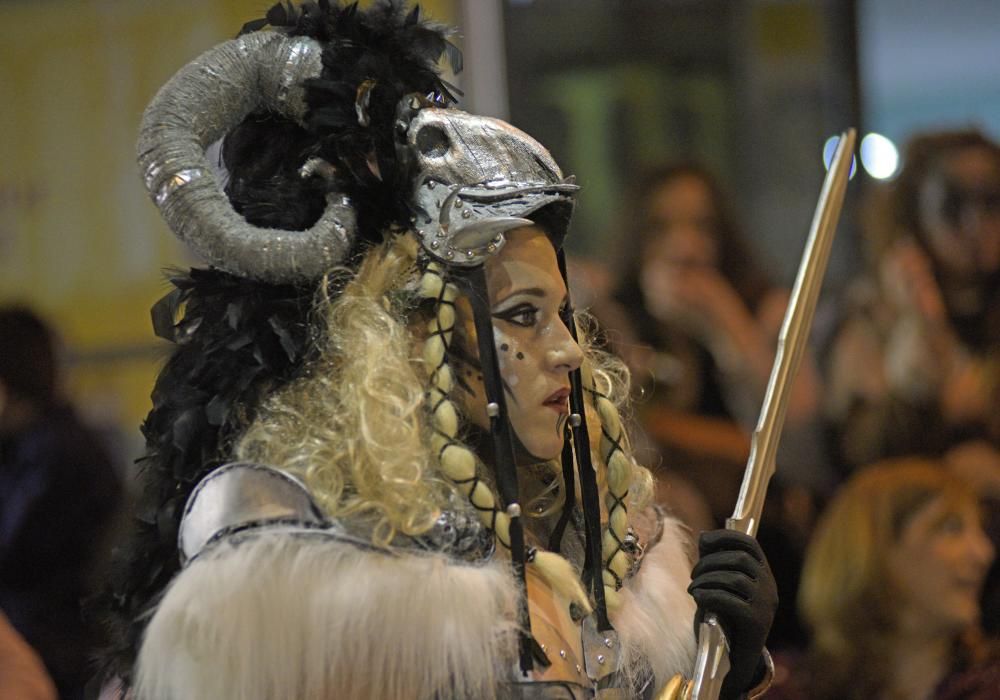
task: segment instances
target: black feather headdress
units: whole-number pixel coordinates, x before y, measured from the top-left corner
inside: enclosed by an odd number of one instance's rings
[[[356,2],[345,6],[322,0],[294,5],[287,3],[274,5],[264,18],[244,26],[251,31],[269,25],[292,36],[308,36],[323,44],[322,75],[306,82],[307,115],[305,129],[273,115],[252,114],[228,138],[224,155],[227,169],[244,174],[231,180],[228,193],[238,211],[264,213],[267,225],[298,230],[312,224],[322,211],[324,188],[299,178],[299,169],[308,158],[320,158],[333,166],[335,177],[331,185],[350,196],[357,209],[360,239],[377,242],[387,225],[404,225],[409,213],[401,201],[403,174],[396,160],[393,130],[397,106],[404,96],[416,93],[443,107],[455,102],[455,88],[441,78],[437,65],[445,57],[455,72],[461,70],[461,53],[448,39],[447,27],[421,19],[419,6],[408,10],[400,0],[383,0],[362,11]]]
[[[147,452],[140,461],[142,493],[130,539],[116,550],[114,571],[107,590],[93,605],[108,622],[110,645],[100,659],[104,674],[129,678],[149,612],[179,568],[176,538],[183,505],[194,486],[206,473],[225,460],[234,441],[252,418],[263,397],[297,376],[311,345],[309,316],[316,283],[270,284],[211,269],[172,276],[173,290],[152,309],[156,334],[174,343],[173,353],[159,376],[153,394],[153,407],[143,426]],[[418,9],[407,10],[398,0],[381,0],[368,8],[321,1],[274,5],[264,18],[247,24],[242,31],[256,31],[268,25],[284,33],[311,37],[323,45],[323,73],[306,84],[307,113],[304,127],[274,113],[254,112],[224,137],[223,160],[229,175],[227,193],[235,209],[254,225],[296,230],[307,228],[322,214],[326,194],[332,189],[349,195],[359,217],[356,248],[380,239],[385,229],[404,222],[409,214],[400,199],[402,171],[396,161],[393,133],[396,104],[411,92],[444,106],[454,101],[453,90],[439,75],[436,64],[445,55],[457,72],[461,60],[444,27],[422,20]],[[309,159],[320,159],[330,166],[327,177],[302,177],[302,167]]]

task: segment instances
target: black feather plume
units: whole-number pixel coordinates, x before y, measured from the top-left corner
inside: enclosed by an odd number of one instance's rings
[[[105,672],[128,678],[146,622],[144,615],[180,567],[176,541],[181,511],[192,488],[206,473],[225,460],[233,440],[252,417],[262,397],[293,377],[310,347],[307,318],[312,300],[312,290],[289,286],[264,285],[215,270],[192,269],[189,274],[176,274],[171,279],[174,289],[152,308],[156,333],[177,345],[160,374],[152,394],[153,407],[142,427],[147,447],[140,464],[141,493],[130,538],[115,553],[115,568],[108,591],[93,605],[108,622],[112,645],[100,659]],[[177,312],[183,309],[183,316],[175,322]]]
[[[419,6],[408,10],[400,0],[380,0],[364,11],[355,2],[344,6],[326,1],[276,4],[262,20],[248,23],[248,27],[270,26],[294,36],[309,36],[324,45],[322,75],[306,83],[307,116],[304,130],[274,115],[252,115],[228,137],[225,158],[227,169],[236,174],[227,192],[240,212],[252,207],[273,212],[266,224],[293,230],[308,228],[321,214],[324,202],[322,188],[312,181],[304,184],[297,171],[309,157],[320,157],[334,165],[339,176],[330,186],[349,195],[357,207],[361,239],[377,242],[389,224],[406,224],[408,211],[400,199],[404,189],[402,169],[396,161],[393,129],[396,107],[405,96],[415,92],[443,106],[455,102],[454,88],[441,78],[437,65],[444,57],[456,72],[461,69],[461,53],[448,39],[449,29],[421,18]]]

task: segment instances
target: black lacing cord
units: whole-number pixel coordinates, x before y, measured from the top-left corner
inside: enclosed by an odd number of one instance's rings
[[[561,455],[563,482],[564,503],[560,517],[551,533],[548,545],[549,550],[558,553],[561,549],[561,545],[565,530],[571,518],[575,505],[575,462],[573,454],[572,438],[568,425],[564,430],[564,443]]]
[[[571,389],[570,393],[571,427],[574,448],[580,479],[582,502],[585,522],[586,544],[586,554],[584,567],[585,577],[593,592],[598,630],[603,631],[613,629],[608,616],[602,576],[603,563],[601,553],[600,497],[590,453],[581,371],[577,369],[570,373]],[[579,341],[571,302],[567,291],[567,301],[563,311],[563,320],[574,340]],[[565,253],[561,249],[557,254],[558,265],[563,279],[567,279]],[[572,415],[579,416],[579,420],[573,420]]]
[[[496,352],[485,270],[478,265],[460,278],[472,307],[487,404],[497,406],[495,411],[488,411],[492,440],[494,448],[496,482],[502,506],[508,508],[515,504],[520,508],[512,430],[508,416]],[[530,617],[527,605],[527,590],[525,574],[526,552],[520,513],[507,511],[510,517],[509,534],[512,564],[522,592],[519,616],[521,630],[519,644],[521,671],[526,674],[532,670],[535,643],[531,635]]]
[[[615,581],[616,591],[624,585],[622,579],[609,565],[619,551],[629,552],[624,543],[610,523],[616,510],[621,509],[627,512],[627,507],[625,501],[628,495],[628,489],[620,497],[610,490],[608,492],[612,502],[608,510],[608,519],[609,523],[608,532],[616,544],[615,549],[604,558],[604,570],[611,574]],[[610,464],[616,452],[624,453],[620,438],[611,435],[602,420],[601,424],[602,436],[610,443],[611,448],[605,458],[606,464]],[[610,401],[610,399],[605,395],[593,389],[588,391],[594,396]]]

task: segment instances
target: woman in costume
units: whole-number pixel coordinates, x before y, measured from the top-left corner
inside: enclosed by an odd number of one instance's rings
[[[845,485],[824,513],[807,553],[798,605],[814,634],[806,662],[792,664],[790,679],[778,682],[771,694],[778,698],[842,699],[905,698],[985,700],[996,697],[1000,682],[1000,655],[995,642],[987,643],[979,626],[979,595],[987,569],[995,553],[981,526],[981,514],[973,491],[940,463],[905,457],[866,467]],[[787,675],[779,660],[779,679]]]
[[[869,243],[870,271],[852,287],[844,317],[831,346],[827,372],[827,413],[836,430],[840,457],[851,468],[885,458],[916,453],[938,457],[951,450],[951,459],[994,471],[1000,467],[1000,266],[1000,146],[976,130],[932,132],[915,136],[907,146],[902,172],[871,209]]]
[[[147,503],[110,603],[121,641],[109,660],[139,698],[329,698],[650,697],[692,672],[695,615],[715,612],[729,638],[732,665],[722,697],[740,697],[767,684],[764,642],[776,603],[772,576],[756,541],[730,532],[705,533],[694,572],[677,521],[646,506],[650,476],[632,461],[618,409],[628,374],[613,360],[587,348],[568,297],[561,248],[577,188],[538,143],[506,123],[457,111],[434,66],[443,52],[456,58],[442,31],[394,2],[378,2],[367,10],[321,2],[277,6],[237,38],[202,55],[170,80],[146,111],[138,149],[147,187],[172,229],[215,267],[175,278],[176,291],[153,310],[158,332],[179,345],[158,381],[148,422]],[[224,195],[203,152],[221,137],[228,182]]]

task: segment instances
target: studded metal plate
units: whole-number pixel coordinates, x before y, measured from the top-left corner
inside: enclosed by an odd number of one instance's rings
[[[618,669],[620,660],[621,646],[618,633],[614,630],[601,631],[597,629],[596,615],[590,615],[583,620],[582,636],[585,666],[588,677],[594,681],[598,682]]]

